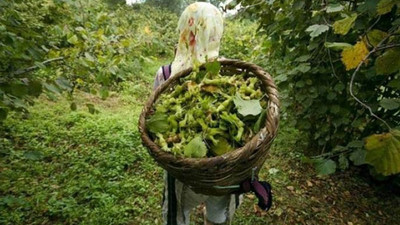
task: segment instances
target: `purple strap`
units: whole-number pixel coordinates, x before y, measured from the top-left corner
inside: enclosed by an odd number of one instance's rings
[[[256,196],[258,199],[258,206],[262,209],[266,211],[268,211],[270,208],[272,204],[272,200],[271,185],[268,183],[264,181],[258,181],[258,178],[254,179],[256,180],[251,181],[251,179],[248,179],[243,182],[240,186],[241,186],[240,191],[242,193],[250,192],[250,191],[254,192]]]
[[[162,66],[162,69],[164,80],[166,80],[170,77],[171,71],[171,63],[170,65],[166,65]]]

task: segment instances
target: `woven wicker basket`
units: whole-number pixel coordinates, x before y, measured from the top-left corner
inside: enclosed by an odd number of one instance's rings
[[[170,78],[153,92],[153,93],[145,104],[139,119],[139,129],[143,143],[148,149],[150,154],[161,167],[168,171],[171,175],[192,188],[195,192],[210,195],[223,195],[233,193],[238,190],[238,185],[243,181],[253,175],[257,175],[267,157],[267,152],[271,145],[276,135],[279,121],[279,102],[277,89],[270,75],[257,65],[236,60],[221,59],[221,74],[226,75],[238,74],[244,72],[249,75],[258,77],[263,82],[263,90],[268,97],[268,106],[265,126],[244,146],[223,155],[210,158],[189,158],[177,157],[170,153],[162,150],[155,144],[148,134],[145,125],[146,118],[150,115],[153,110],[153,104],[165,90],[174,86],[180,78],[189,75],[192,70],[191,68],[183,71]]]

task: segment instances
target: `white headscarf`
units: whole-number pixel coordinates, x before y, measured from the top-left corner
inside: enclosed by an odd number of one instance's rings
[[[178,30],[180,35],[175,58],[172,64],[172,68],[171,77],[183,70],[193,66],[196,63],[205,63],[206,57],[209,59],[217,58],[219,54],[220,41],[223,33],[223,20],[221,12],[216,7],[209,3],[201,2],[197,2],[190,5],[185,9],[180,18],[178,24]]]

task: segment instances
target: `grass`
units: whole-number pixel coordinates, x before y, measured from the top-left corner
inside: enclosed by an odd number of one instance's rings
[[[155,163],[141,144],[137,128],[137,121],[143,102],[151,91],[151,83],[156,65],[167,64],[168,58],[160,62],[153,62],[146,66],[141,78],[136,83],[125,83],[118,93],[113,93],[105,102],[96,96],[84,93],[77,93],[78,111],[69,110],[69,102],[62,98],[55,103],[42,97],[31,107],[29,116],[14,115],[7,119],[0,129],[0,224],[161,224],[162,179],[163,171]],[[274,188],[274,206],[267,214],[254,209],[255,200],[253,194],[246,194],[232,224],[386,224],[396,224],[400,219],[400,198],[386,189],[378,189],[376,185],[361,178],[357,169],[341,173],[328,177],[317,177],[310,165],[301,163],[301,134],[283,121],[278,137],[270,151],[270,156],[260,174],[261,179],[268,180]],[[94,103],[100,113],[92,115],[87,110],[85,103]],[[202,224],[202,216],[198,211],[194,211],[192,224]]]
[[[140,107],[133,107],[129,105],[118,107],[120,102],[110,97],[113,107],[105,105],[99,107],[100,114],[92,115],[83,108],[75,112],[70,112],[67,102],[62,101],[55,103],[44,101],[33,107],[29,119],[24,119],[15,117],[7,120],[4,128],[7,139],[2,140],[6,146],[7,152],[2,152],[1,165],[1,181],[0,188],[2,195],[0,202],[1,214],[0,224],[51,224],[64,223],[73,224],[77,223],[88,224],[153,224],[160,210],[158,195],[145,195],[152,192],[159,193],[162,188],[161,181],[161,169],[155,166],[150,157],[142,146],[136,126]]]

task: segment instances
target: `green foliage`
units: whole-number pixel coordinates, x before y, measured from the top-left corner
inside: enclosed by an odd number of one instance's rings
[[[221,2],[225,2],[222,0],[198,0],[200,1],[194,0],[145,0],[145,4],[155,7],[169,10],[169,11],[174,13],[179,14],[189,5],[196,2],[208,2],[218,7],[218,6]]]
[[[388,50],[383,54],[378,57],[375,62],[376,72],[379,75],[388,75],[396,72],[399,71],[400,67],[400,50],[398,49],[391,49],[393,50]]]
[[[152,6],[166,9],[170,10],[170,11],[178,14],[182,11],[183,5],[183,1],[181,0],[146,0],[146,3]]]
[[[323,25],[315,24],[316,25],[312,25],[305,30],[305,31],[310,33],[310,35],[312,38],[316,37],[329,30],[329,27],[327,25]]]
[[[207,148],[205,144],[200,136],[198,136],[189,141],[189,142],[184,148],[184,153],[185,157],[197,158],[201,158],[206,156],[207,152]]]
[[[233,149],[241,147],[255,135],[255,129],[259,130],[264,125],[263,118],[257,116],[262,112],[266,113],[267,100],[262,94],[262,89],[261,81],[256,77],[240,74],[224,74],[219,61],[205,63],[204,67],[196,68],[188,75],[179,79],[173,87],[164,91],[154,104],[155,113],[146,120],[146,127],[157,144],[164,150],[178,156],[193,157],[215,156],[213,154],[221,154]],[[204,149],[200,145],[204,142]],[[220,148],[227,147],[225,150]]]
[[[304,0],[270,1],[239,0],[245,9],[241,14],[258,20],[258,32],[264,39],[261,45],[260,56],[255,58],[258,63],[265,66],[274,76],[280,87],[283,109],[293,120],[293,124],[309,137],[309,154],[318,154],[315,149],[325,153],[318,157],[325,160],[340,160],[339,168],[347,168],[348,158],[356,165],[364,164],[362,155],[366,152],[361,148],[347,147],[354,140],[361,140],[371,134],[384,131],[387,127],[375,118],[370,116],[369,111],[356,102],[350,94],[350,82],[354,71],[368,55],[368,59],[357,70],[353,85],[353,93],[363,102],[370,106],[372,111],[392,127],[400,127],[400,110],[397,106],[397,100],[400,95],[398,81],[400,74],[397,54],[400,42],[399,36],[398,1],[385,0],[363,1],[329,1],[329,5],[324,2]],[[336,152],[338,146],[347,146]]]
[[[155,133],[163,133],[169,130],[170,128],[168,121],[167,122],[168,117],[166,114],[160,113],[155,113],[151,118],[146,121],[146,126],[149,131]]]
[[[222,155],[233,150],[233,148],[228,142],[225,138],[218,138],[218,141],[216,145],[212,145],[211,147],[211,151],[217,156]]]
[[[335,161],[328,159],[330,160],[324,160],[316,161],[315,164],[316,170],[319,174],[324,175],[328,175],[334,173],[336,170],[337,165],[336,165]]]
[[[400,3],[398,0],[381,0],[377,5],[377,13],[378,15],[382,15],[388,13],[392,10],[393,6],[397,4],[398,6]]]
[[[76,99],[78,107],[77,111],[69,111],[67,100],[61,99],[56,103],[40,98],[30,110],[30,118],[24,118],[21,114],[11,113],[0,128],[0,165],[2,169],[0,175],[0,224],[150,224],[158,224],[160,220],[160,202],[162,198],[162,170],[154,164],[153,160],[142,145],[137,128],[138,117],[142,105],[124,103],[112,96],[97,107],[101,113],[92,115],[84,108],[85,102],[97,102],[102,100],[93,96],[77,93]]]
[[[244,60],[247,61],[258,61],[257,57],[262,57],[261,50],[261,39],[256,36],[257,24],[249,20],[244,19],[240,21],[230,18],[226,18],[224,22],[224,33],[222,38],[220,52],[220,56],[227,58]]]
[[[344,8],[344,6],[338,3],[333,3],[335,4],[329,4],[326,9],[326,12],[329,13],[334,13],[342,11]]]
[[[333,25],[334,33],[344,35],[346,35],[353,26],[355,21],[357,18],[357,14],[352,14],[352,15],[345,18],[341,20],[336,21]]]
[[[237,109],[238,113],[244,117],[249,116],[249,115],[256,116],[260,114],[262,110],[262,108],[260,104],[260,101],[256,99],[250,100],[246,100],[242,99],[239,93],[236,93],[236,95],[233,99],[234,104]]]
[[[122,81],[135,80],[141,73],[145,72],[142,66],[145,61],[151,61],[151,57],[159,56],[166,57],[171,56],[173,52],[173,46],[177,38],[174,31],[177,21],[177,16],[164,10],[141,5],[130,7],[123,5],[118,5],[111,8],[102,0],[82,1],[28,0],[26,1],[1,1],[0,14],[0,41],[2,50],[0,54],[0,107],[3,119],[6,111],[18,110],[26,112],[28,104],[33,104],[33,99],[44,93],[51,99],[56,100],[58,96],[64,92],[68,93],[68,99],[72,100],[74,91],[78,89],[93,93],[98,93],[104,99],[108,97],[110,89],[114,88]],[[94,107],[88,107],[92,112]]]
[[[400,130],[392,130],[391,132],[383,134],[377,134],[369,136],[366,140],[365,146],[366,150],[366,162],[372,165],[378,173],[380,173],[386,176],[394,174],[400,173]]]

